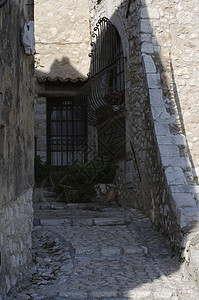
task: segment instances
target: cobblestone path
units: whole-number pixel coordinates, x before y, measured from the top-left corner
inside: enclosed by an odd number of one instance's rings
[[[33,231],[33,256],[34,264],[28,275],[27,279],[21,283],[9,298],[19,300],[28,299],[41,300],[39,299],[52,300],[76,299],[81,300],[85,299],[124,300],[133,299],[158,300],[167,299],[178,300],[199,299],[199,294],[196,288],[182,276],[183,265],[171,250],[167,241],[163,235],[157,232],[147,217],[137,210],[132,209],[128,212],[120,208],[107,206],[99,207],[91,204],[83,205],[72,205],[56,204],[56,207],[49,209],[48,205],[42,207],[38,202],[35,207],[35,225]]]

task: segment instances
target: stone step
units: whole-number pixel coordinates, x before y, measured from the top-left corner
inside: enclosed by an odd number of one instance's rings
[[[46,190],[43,190],[43,196],[46,198],[50,198],[48,197],[53,198],[57,199],[55,198],[57,198],[57,194],[55,192]]]
[[[49,218],[38,216],[36,217],[39,218],[41,225],[48,226],[55,226],[55,225],[59,226],[62,224],[69,224],[72,226],[123,226],[131,223],[131,221],[130,217],[123,218],[115,217],[83,217],[78,218],[75,216],[63,216],[64,212],[62,210],[60,215],[53,216]]]
[[[106,288],[98,289],[97,288],[89,294],[91,294],[92,299],[115,300],[126,300],[130,299],[135,300],[160,300],[177,299],[175,293],[171,288],[167,287],[167,288],[163,287],[163,289],[159,291],[155,291],[146,288],[141,290],[139,289],[134,289],[130,290],[126,289],[123,291],[119,291],[116,289],[111,289]],[[79,290],[66,290],[68,291],[61,292],[59,296],[55,298],[55,300],[59,300],[68,299],[72,300],[75,299],[82,300],[86,299],[90,299],[90,298],[87,291]]]

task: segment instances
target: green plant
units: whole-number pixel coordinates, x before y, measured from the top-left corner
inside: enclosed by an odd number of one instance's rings
[[[49,175],[50,171],[50,168],[45,161],[44,163],[39,155],[37,155],[34,160],[34,167],[35,181],[36,185],[40,186],[43,182],[45,178]]]
[[[116,167],[107,155],[103,153],[98,153],[92,160],[87,163],[83,164],[78,162],[74,162],[71,166],[66,167],[66,173],[60,178],[59,182],[55,187],[55,192],[63,194],[63,201],[70,202],[90,202],[93,195],[95,194],[94,185],[98,183],[112,183],[114,178],[115,174]]]

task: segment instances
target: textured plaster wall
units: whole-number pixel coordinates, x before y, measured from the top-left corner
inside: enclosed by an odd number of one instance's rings
[[[35,22],[36,58],[36,75],[41,76],[47,76],[52,78],[59,77],[64,78],[71,77],[69,78],[86,77],[89,70],[89,60],[88,55],[90,47],[90,36],[89,19],[88,0],[79,1],[77,0],[67,0],[69,1],[61,0],[56,1],[50,0],[45,1],[39,0],[35,0]]]
[[[32,21],[32,15],[24,0],[8,2],[1,10],[2,26],[0,33],[0,64],[2,68],[2,116],[0,132],[0,201],[1,259],[1,286],[5,294],[16,283],[18,275],[23,272],[26,265],[31,259],[31,253],[30,249],[31,245],[32,211],[32,187],[34,183],[33,146],[34,140],[33,129],[34,65],[34,60],[33,56],[27,56],[21,43],[21,34],[25,21]]]

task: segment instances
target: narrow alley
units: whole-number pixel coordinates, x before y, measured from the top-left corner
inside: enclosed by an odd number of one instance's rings
[[[91,299],[112,299],[123,300],[134,299],[159,300],[163,299],[180,300],[194,300],[199,299],[199,294],[196,288],[182,276],[183,263],[172,251],[165,237],[155,229],[150,220],[139,210],[133,209],[126,211],[119,207],[114,203],[101,203],[75,204],[55,203],[53,198],[43,198],[39,196],[40,189],[38,189],[34,201],[34,208],[35,212],[33,234],[33,265],[27,276],[27,280],[20,283],[9,298],[11,300],[26,300],[31,299],[38,300]]]

